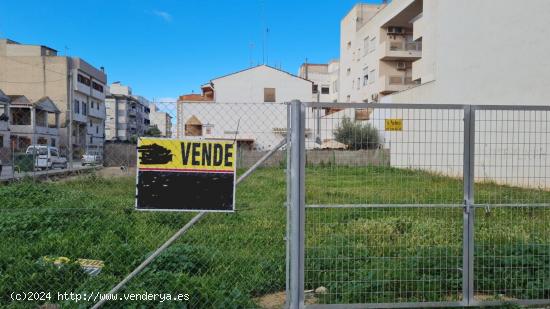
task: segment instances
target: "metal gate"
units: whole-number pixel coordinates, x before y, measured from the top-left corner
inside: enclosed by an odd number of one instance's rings
[[[403,104],[302,103],[295,100],[291,105],[289,252],[290,257],[288,303],[291,308],[345,308],[433,307],[495,305],[506,302],[522,304],[550,304],[550,106],[494,106]]]

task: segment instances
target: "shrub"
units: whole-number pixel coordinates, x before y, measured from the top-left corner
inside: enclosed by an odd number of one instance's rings
[[[348,117],[344,117],[340,125],[336,130],[334,134],[337,141],[346,145],[352,150],[369,149],[375,149],[379,147],[380,138],[377,129],[370,124],[363,124],[351,121]]]

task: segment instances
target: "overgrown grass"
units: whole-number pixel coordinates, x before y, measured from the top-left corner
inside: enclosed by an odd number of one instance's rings
[[[306,289],[326,286],[328,294],[318,295],[320,302],[438,301],[460,299],[462,286],[462,184],[460,180],[418,171],[396,169],[385,167],[351,168],[308,167],[307,174],[307,204],[356,204],[364,203],[387,204],[447,204],[440,208],[411,208],[307,209]],[[106,179],[88,175],[78,180],[56,183],[25,182],[0,187],[0,306],[30,308],[41,302],[11,302],[10,293],[16,291],[47,291],[54,294],[68,292],[107,292],[174,232],[188,222],[194,214],[138,212],[134,210],[135,180],[131,178]],[[285,172],[276,168],[265,168],[257,171],[237,189],[237,214],[209,214],[155,261],[146,271],[130,282],[124,293],[190,293],[190,302],[140,303],[135,301],[108,303],[110,307],[152,307],[235,308],[256,306],[253,298],[285,289]],[[476,293],[488,297],[523,298],[550,298],[550,209],[530,207],[518,209],[481,208],[476,211]],[[478,203],[549,203],[550,192],[509,187],[492,184],[476,184]],[[84,258],[103,260],[106,266],[98,276],[88,276],[76,265],[55,266],[42,260],[44,256],[65,256],[71,259]],[[77,304],[68,301],[61,304],[65,307],[90,306],[84,302]],[[191,193],[182,188],[182,201]]]

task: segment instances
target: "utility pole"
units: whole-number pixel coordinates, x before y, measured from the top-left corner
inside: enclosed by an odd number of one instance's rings
[[[68,92],[68,101],[69,121],[67,125],[68,127],[67,131],[68,135],[67,141],[68,139],[69,159],[69,169],[73,169],[73,139],[72,141],[73,133],[73,87],[74,89],[73,83],[73,79],[71,59],[67,57],[69,73],[68,78],[69,78],[68,83],[69,87]]]

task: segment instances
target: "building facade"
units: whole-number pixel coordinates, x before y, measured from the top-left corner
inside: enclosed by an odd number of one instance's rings
[[[180,96],[177,105],[177,138],[186,138],[236,140],[241,147],[258,150],[268,150],[277,144],[286,133],[286,106],[278,103],[289,102],[296,99],[306,102],[312,100],[313,83],[306,79],[266,65],[260,65],[213,79],[201,87],[203,94],[190,94]]]
[[[547,32],[547,17],[545,13],[550,10],[550,2],[543,0],[525,2],[518,13],[517,2],[510,0],[463,1],[459,0],[395,0],[380,5],[356,4],[340,22],[340,43],[339,102],[408,102],[460,104],[516,104],[521,101],[533,104],[548,104],[543,89],[549,75],[550,61],[540,61],[545,58],[545,51],[550,50],[550,43],[540,40],[540,34]],[[510,74],[503,73],[507,63],[514,65]]]
[[[340,88],[339,101],[346,102],[419,103],[443,104],[510,105],[549,105],[546,93],[550,72],[550,62],[546,57],[550,42],[541,39],[541,34],[548,33],[548,16],[550,1],[535,0],[522,3],[518,9],[518,2],[507,0],[462,1],[458,0],[394,0],[387,4],[377,5],[357,4],[341,21],[340,64]],[[549,188],[550,184],[550,168],[546,162],[550,147],[545,126],[549,113],[539,112],[501,110],[497,113],[477,111],[477,117],[485,126],[476,131],[476,181],[491,181],[512,185]],[[448,111],[445,119],[436,117],[428,111],[420,111],[404,117],[404,111],[375,109],[369,117],[385,139],[385,147],[390,149],[391,166],[429,169],[435,172],[458,177],[462,172],[462,155],[452,155],[461,153],[462,138],[451,132],[461,132],[463,123],[463,111]],[[415,132],[428,131],[427,127],[446,131],[437,139],[424,138],[422,148],[410,147],[404,141],[419,139]],[[384,120],[388,118],[405,119],[403,133],[384,132]],[[525,140],[534,142],[531,148],[518,146]],[[526,162],[538,168],[531,170]],[[510,154],[504,157],[495,154]]]
[[[128,86],[123,85],[117,82],[110,85],[109,92],[105,101],[107,117],[105,129],[107,141],[132,141],[140,136],[144,136],[150,125],[150,120],[149,116],[150,110],[148,105],[144,100],[140,100],[132,94],[132,89]]]
[[[162,137],[172,137],[172,116],[166,112],[159,110],[156,104],[151,103],[149,106],[150,110],[149,119],[150,117],[150,122],[151,126],[156,126],[159,130]]]
[[[8,148],[10,139],[9,122],[9,97],[7,96],[0,89],[0,148]]]
[[[10,141],[13,149],[17,151],[23,152],[31,145],[46,145],[55,147],[59,147],[59,118],[60,112],[55,103],[50,98],[45,97],[33,102],[26,97],[21,95],[12,95],[10,98],[10,110],[9,119]]]
[[[338,99],[339,60],[333,60],[326,64],[315,64],[305,63],[300,66],[298,76],[313,82],[312,95],[311,101],[316,102],[336,102]]]
[[[60,137],[59,148],[64,149],[73,149],[74,158],[79,158],[81,154],[86,152],[99,154],[103,154],[104,134],[105,108],[104,103],[107,77],[102,68],[98,69],[87,63],[83,59],[57,55],[57,51],[46,46],[21,44],[8,39],[0,39],[0,87],[7,95],[24,95],[30,102],[35,102],[47,96],[56,106],[60,112]]]

